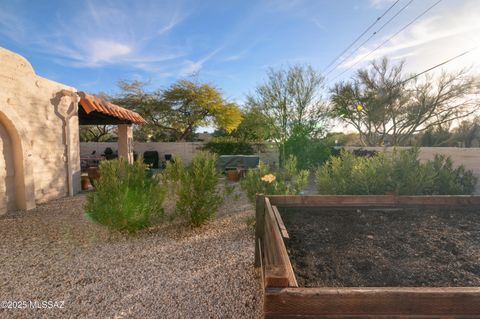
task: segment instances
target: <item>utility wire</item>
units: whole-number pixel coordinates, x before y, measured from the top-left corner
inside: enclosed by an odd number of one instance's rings
[[[401,82],[400,85],[401,85],[421,75],[431,71],[454,60],[463,56],[477,49],[479,46],[472,48],[457,55],[434,66],[410,77],[407,79]]]
[[[361,34],[345,49],[335,58],[326,66],[322,72],[325,72],[331,66],[346,52],[359,40],[370,30],[373,26],[387,14],[400,0],[396,0],[388,9],[371,24],[365,31]]]
[[[381,47],[387,43],[396,36],[407,28],[414,23],[441,2],[443,0],[439,0],[425,10],[406,25],[379,45],[374,49],[372,50],[366,55],[360,59],[348,68],[330,80],[330,82],[334,80],[342,75],[351,69],[356,65],[367,58],[369,56],[376,51]]]
[[[411,0],[403,6],[400,10],[387,21],[378,29],[374,32],[365,40],[359,45],[348,55],[344,57],[343,58],[337,65],[324,75],[326,76],[332,72],[337,69],[340,64],[345,61],[350,57],[364,45],[376,35],[387,25],[393,20],[411,4],[414,0]]]

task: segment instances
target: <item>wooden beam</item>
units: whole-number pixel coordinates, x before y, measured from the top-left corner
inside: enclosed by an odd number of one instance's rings
[[[309,195],[305,196],[287,195],[273,195],[268,197],[272,205],[279,206],[384,206],[407,205],[480,205],[480,195],[450,195],[428,196],[406,196],[384,195],[363,195],[359,196],[347,195]]]
[[[271,205],[269,199],[265,196],[265,227],[264,250],[265,259],[264,261],[266,272],[266,287],[298,287],[294,272],[275,216]]]
[[[257,268],[261,266],[261,262],[260,260],[262,257],[259,249],[261,244],[265,242],[263,237],[264,231],[265,209],[264,205],[265,201],[265,196],[261,194],[256,194],[256,203],[255,207],[256,211],[255,220],[255,261],[254,263]]]
[[[265,293],[265,318],[282,318],[293,317],[297,318],[324,317],[355,317],[375,318],[388,316],[403,317],[439,316],[451,318],[465,318],[465,316],[475,316],[480,317],[480,288],[286,288],[280,289],[266,288]]]
[[[289,239],[289,235],[287,230],[282,219],[277,207],[272,205],[272,208],[275,215],[278,226],[281,232],[283,238]]]

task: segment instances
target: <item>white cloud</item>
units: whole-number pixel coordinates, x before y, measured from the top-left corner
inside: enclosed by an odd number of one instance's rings
[[[217,54],[222,48],[217,48],[204,57],[196,61],[188,60],[184,60],[184,65],[180,71],[180,75],[183,76],[189,76],[197,74],[202,68],[204,64]]]
[[[41,26],[31,19],[27,19],[20,7],[29,5],[20,1],[11,3],[0,12],[0,34],[51,57],[53,61],[64,65],[76,67],[100,67],[111,64],[119,64],[134,68],[145,69],[158,67],[162,62],[177,59],[185,55],[188,49],[170,45],[164,41],[163,37],[173,30],[187,15],[180,2],[174,1],[159,3],[155,1],[149,1],[122,3],[115,1],[87,1],[83,3],[70,3],[66,2]],[[71,11],[72,15],[64,14]]]
[[[395,0],[370,0],[370,5],[375,8],[380,8],[388,4],[392,4]]]
[[[124,56],[132,52],[132,49],[128,45],[109,40],[92,40],[89,46],[91,55],[90,60],[95,64],[101,62],[109,62],[115,60],[115,58]]]
[[[364,66],[372,60],[388,55],[391,59],[406,59],[406,70],[410,72],[419,72],[446,60],[480,44],[480,19],[477,18],[480,11],[480,2],[473,0],[461,2],[455,2],[436,11],[433,15],[420,20],[391,40],[384,46],[372,53],[373,50],[386,40],[404,24],[397,26],[393,32],[371,44],[360,49],[357,54],[343,62],[340,66],[340,70],[350,68],[355,69]],[[451,70],[473,65],[478,69],[478,53],[473,52],[444,66]]]

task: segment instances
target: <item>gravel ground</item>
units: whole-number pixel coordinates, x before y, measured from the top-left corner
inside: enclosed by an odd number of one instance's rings
[[[0,301],[38,302],[37,307],[43,301],[64,302],[63,308],[43,309],[0,309],[0,318],[243,318],[258,318],[262,315],[260,282],[253,266],[254,234],[252,226],[247,226],[247,220],[252,218],[254,211],[238,188],[225,203],[216,219],[195,230],[182,224],[160,226],[132,235],[113,233],[85,218],[82,207],[86,195],[80,195],[51,202],[29,212],[18,212],[0,217]]]

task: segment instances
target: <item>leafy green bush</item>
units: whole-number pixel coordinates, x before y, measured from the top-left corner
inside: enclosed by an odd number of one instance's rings
[[[321,140],[311,137],[308,130],[303,129],[302,127],[296,126],[292,134],[285,143],[285,156],[287,159],[291,156],[296,156],[298,168],[303,169],[309,169],[320,166],[327,161],[331,154],[330,148],[324,143]],[[282,152],[280,150],[280,162],[283,163]]]
[[[283,169],[271,170],[263,163],[261,161],[257,169],[252,169],[247,172],[246,177],[241,182],[241,187],[247,194],[248,199],[254,204],[256,194],[264,194],[268,195],[283,194],[299,194],[306,186],[308,182],[308,170],[297,170],[297,161],[294,156],[290,156],[286,162]]]
[[[220,155],[251,155],[255,153],[255,152],[252,146],[249,142],[235,139],[230,137],[225,137],[223,138],[217,138],[205,144],[204,149],[213,153]]]
[[[459,194],[470,194],[474,191],[477,179],[471,171],[465,171],[463,165],[453,169],[453,163],[450,158],[438,155],[432,160],[422,164],[418,158],[418,149],[414,148],[398,152],[394,150],[391,154],[380,153],[370,157],[358,157],[346,151],[342,151],[339,157],[333,157],[316,171],[316,179],[317,189],[320,194],[357,194],[361,195],[376,194],[384,194],[388,192],[395,192],[401,195],[436,195]]]
[[[154,223],[161,221],[163,217],[163,210],[162,205],[165,195],[165,190],[160,184],[158,179],[154,177],[148,177],[146,173],[146,168],[141,159],[132,164],[130,164],[122,158],[114,160],[101,162],[100,167],[100,177],[95,184],[95,192],[89,193],[85,207],[86,213],[88,217],[97,222],[108,227],[119,230],[133,232],[146,227]]]
[[[183,216],[188,219],[191,224],[195,226],[199,226],[215,215],[219,207],[222,203],[223,199],[217,188],[219,179],[219,173],[216,168],[217,155],[207,152],[199,152],[194,157],[190,166],[186,168],[182,167],[176,167],[179,174],[179,179],[180,183],[178,191],[178,200],[176,206],[176,211],[178,215]]]
[[[162,183],[168,188],[169,195],[173,195],[177,193],[180,183],[181,176],[185,173],[185,168],[183,162],[180,158],[174,158],[174,161],[167,161],[165,168],[162,173],[161,176]]]
[[[436,181],[434,191],[437,194],[449,194],[453,195],[458,194],[471,194],[474,192],[477,182],[477,177],[475,177],[472,171],[466,170],[462,164],[456,168],[453,167],[453,162],[450,158],[443,155],[439,155],[437,154],[431,163],[433,172],[436,172]]]

